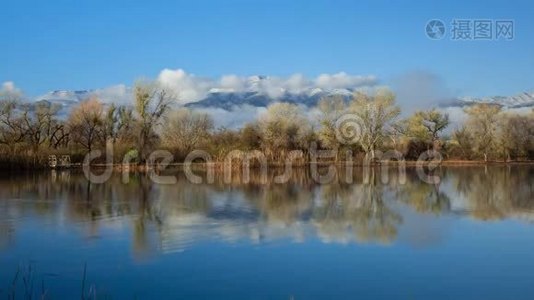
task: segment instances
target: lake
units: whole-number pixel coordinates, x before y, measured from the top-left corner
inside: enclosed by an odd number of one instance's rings
[[[338,179],[324,185],[314,182],[306,170],[295,172],[288,182],[281,184],[252,180],[245,184],[238,178],[227,184],[217,176],[212,184],[192,184],[180,172],[176,172],[177,182],[169,185],[155,184],[144,174],[130,174],[127,184],[119,173],[103,184],[90,184],[79,170],[62,170],[0,176],[0,299],[15,294],[15,299],[25,299],[25,292],[39,297],[79,299],[83,294],[85,298],[144,299],[192,298],[243,299],[333,299],[390,298],[419,299],[438,298],[531,299],[534,294],[534,166],[519,165],[513,166],[441,167],[437,172],[441,180],[439,184],[429,184],[420,180],[413,169],[407,168],[405,182],[401,182],[394,171],[386,183],[377,175],[366,183],[358,168],[354,169],[355,178],[352,184]]]

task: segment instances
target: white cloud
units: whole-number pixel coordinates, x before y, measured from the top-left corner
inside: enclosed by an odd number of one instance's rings
[[[22,95],[22,91],[18,88],[15,85],[13,81],[5,81],[7,82],[3,82],[0,91],[0,95],[11,95],[20,96]]]
[[[213,119],[216,127],[222,127],[234,129],[236,128],[240,128],[247,123],[253,122],[259,120],[267,114],[267,107],[258,107],[246,104],[244,105],[234,106],[229,110],[221,108],[208,107],[194,108],[195,111],[206,113],[210,115]],[[315,127],[319,125],[318,122],[320,115],[320,111],[315,107],[308,107],[304,105],[298,105],[303,116],[311,122],[311,125]]]
[[[286,93],[296,94],[307,93],[311,93],[315,88],[327,89],[338,89],[342,88],[351,89],[373,86],[377,83],[377,79],[373,76],[368,76],[350,75],[343,72],[335,74],[322,74],[316,78],[310,80],[301,74],[294,74],[288,77],[284,77],[268,76],[264,77],[258,76],[244,77],[231,74],[225,75],[217,79],[200,77],[188,73],[181,69],[172,70],[170,69],[165,69],[160,72],[158,79],[159,83],[175,91],[178,95],[180,104],[184,104],[199,101],[206,97],[209,92],[217,91],[228,92],[258,92],[268,95],[273,98],[277,99],[281,97]]]
[[[301,74],[295,74],[291,76],[285,81],[286,89],[297,92],[297,93],[302,92],[309,86],[309,81]]]
[[[235,75],[226,75],[221,77],[220,82],[220,86],[222,90],[225,90],[230,92],[239,91],[245,89],[245,83],[243,79]]]
[[[13,91],[15,88],[14,82],[10,81],[9,81],[2,83],[2,91],[7,91],[5,92]]]
[[[90,93],[94,95],[106,103],[127,104],[132,104],[133,94],[132,89],[125,85],[121,84],[120,85],[116,85],[105,88],[95,90]]]
[[[234,106],[231,110],[227,110],[220,108],[195,108],[196,111],[206,113],[210,115],[213,119],[216,127],[237,128],[241,127],[245,124],[256,120],[266,111],[266,107],[258,107],[247,105],[242,105],[240,106]]]
[[[158,75],[158,81],[163,85],[175,91],[179,98],[181,104],[198,101],[204,98],[213,86],[213,80],[197,77],[195,75],[186,73],[184,70],[180,69],[175,70],[165,69]]]
[[[344,72],[333,74],[322,74],[318,76],[315,80],[315,85],[320,88],[329,89],[354,88],[354,87],[369,86],[375,85],[377,81],[376,77],[372,76],[356,76],[350,75]]]

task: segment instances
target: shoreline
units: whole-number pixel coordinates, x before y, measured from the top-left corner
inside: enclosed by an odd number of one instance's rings
[[[534,166],[534,161],[511,161],[507,162],[503,161],[490,161],[486,162],[481,160],[444,160],[439,163],[438,166],[453,167],[489,166],[518,166],[516,165]],[[340,167],[362,167],[365,165],[360,162],[354,162],[349,164],[345,161],[334,162],[333,160],[329,162],[323,162],[311,163],[313,162],[296,163],[291,166],[294,168],[305,168],[313,164],[315,164],[321,167],[335,166]],[[128,170],[133,171],[142,171],[147,169],[147,165],[140,165],[132,164],[128,165],[118,164],[97,164],[91,164],[91,168],[95,168],[98,169],[110,166],[116,171]],[[47,166],[41,169],[59,170],[72,169],[82,169],[82,164],[73,164],[68,167],[49,167]],[[387,162],[375,162],[370,165],[375,167],[388,164],[389,165],[400,165],[399,161],[392,160]],[[187,164],[184,163],[172,163],[166,166],[166,169],[170,169],[183,167]],[[286,166],[282,163],[276,163],[268,162],[266,167],[273,168],[282,168]],[[416,167],[418,163],[417,161],[404,161],[405,167]],[[194,167],[207,167],[208,163],[204,162],[196,162],[191,164]],[[212,166],[216,168],[221,168],[224,166],[224,162],[211,162]],[[231,167],[242,167],[242,163],[234,164]],[[257,168],[259,164],[251,164],[250,168]],[[27,170],[38,170],[42,168],[39,168],[30,169]],[[156,165],[151,165],[150,167],[158,166]],[[425,165],[429,163],[429,160]]]

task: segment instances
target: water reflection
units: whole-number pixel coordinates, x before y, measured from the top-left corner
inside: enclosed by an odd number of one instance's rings
[[[440,168],[441,184],[432,186],[419,180],[414,170],[407,169],[407,183],[401,184],[393,171],[389,175],[389,183],[382,184],[380,170],[373,170],[367,185],[359,174],[361,170],[355,169],[355,182],[349,185],[341,179],[325,185],[315,184],[307,172],[295,172],[289,183],[277,184],[272,180],[276,174],[270,174],[270,182],[262,185],[260,176],[251,175],[252,183],[242,184],[238,174],[231,184],[224,184],[222,176],[213,184],[191,184],[179,172],[177,185],[155,185],[144,174],[131,174],[128,184],[122,184],[120,174],[113,176],[109,182],[99,185],[91,184],[77,171],[61,171],[9,176],[0,179],[0,251],[9,247],[16,238],[18,228],[29,218],[50,226],[77,226],[87,238],[98,237],[101,228],[119,226],[124,234],[131,234],[132,253],[139,256],[161,252],[184,251],[196,243],[211,240],[260,243],[283,239],[299,242],[309,239],[318,239],[324,242],[345,243],[369,243],[390,244],[395,242],[403,225],[407,231],[413,226],[404,225],[410,216],[423,214],[438,218],[442,216],[463,216],[481,220],[513,218],[529,221],[534,220],[534,168],[527,166],[497,166],[489,168],[476,167]]]

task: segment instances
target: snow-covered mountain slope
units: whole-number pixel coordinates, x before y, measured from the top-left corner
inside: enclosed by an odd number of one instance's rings
[[[62,108],[60,112],[61,114],[65,115],[69,113],[71,109],[82,101],[94,97],[98,98],[105,104],[115,103],[118,104],[131,104],[133,97],[132,89],[124,85],[116,85],[107,88],[91,90],[77,90],[73,91],[65,90],[55,90],[34,98],[34,101],[47,101],[52,103],[61,105]]]
[[[36,98],[35,101],[48,101],[53,103],[60,104],[63,106],[70,106],[86,99],[92,96],[92,91],[88,90],[71,91],[63,90],[55,90],[57,91],[52,91],[45,94]]]
[[[470,105],[478,103],[483,103],[496,104],[508,108],[534,107],[534,92],[525,92],[520,94],[512,96],[499,96],[478,98],[472,97],[465,97],[459,98],[450,105],[452,106],[463,106]]]
[[[227,92],[210,92],[207,97],[199,101],[186,104],[187,107],[198,108],[220,108],[229,110],[237,106],[246,105],[258,107],[266,107],[275,102],[281,101],[308,106],[315,106],[321,98],[327,96],[338,95],[348,99],[353,92],[349,90],[326,91],[322,90],[306,93],[292,94],[294,93],[283,92],[281,96],[275,98],[266,94],[257,92],[245,92],[241,93]]]

